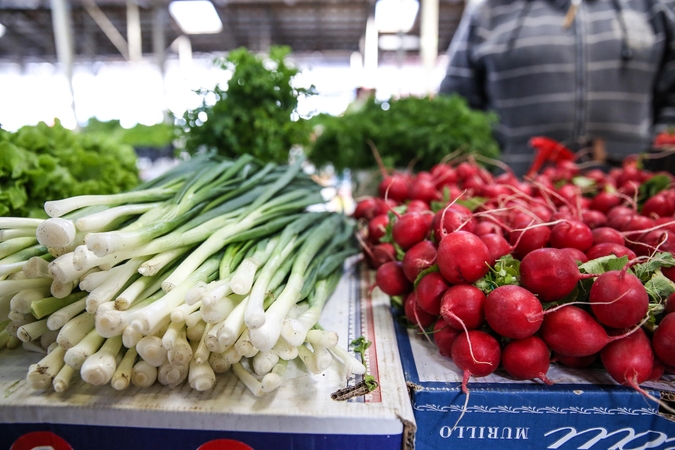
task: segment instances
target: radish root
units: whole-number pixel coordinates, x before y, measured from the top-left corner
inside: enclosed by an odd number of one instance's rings
[[[464,415],[468,409],[468,405],[470,397],[470,392],[466,386],[468,382],[468,372],[465,372],[464,376],[466,379],[466,381],[463,380],[462,387],[463,392],[466,394],[465,402],[462,408],[461,413],[459,417],[451,429],[451,434],[455,430],[462,419]]]
[[[637,375],[638,374],[634,374],[632,378],[626,380],[629,386],[631,387],[648,399],[658,404],[660,408],[664,409],[670,413],[675,415],[675,408],[670,407],[667,403],[655,397],[649,393],[636,383]]]
[[[467,342],[470,354],[474,363],[479,364],[492,364],[488,361],[478,361],[474,355],[471,340],[469,339],[469,335],[468,330],[466,326],[462,320],[457,316],[453,313],[449,312],[446,314],[454,319],[459,322],[467,336]]]

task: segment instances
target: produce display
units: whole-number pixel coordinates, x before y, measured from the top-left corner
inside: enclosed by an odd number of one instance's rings
[[[68,130],[57,121],[52,127],[43,122],[35,126],[25,126],[13,133],[0,129],[0,216],[46,217],[43,208],[44,201],[80,195],[105,194],[116,194],[133,188],[140,183],[136,163],[136,156],[132,147],[101,135],[86,135]]]
[[[226,83],[198,92],[202,97],[202,104],[198,107],[187,111],[180,117],[176,118],[179,142],[183,143],[181,150],[193,154],[204,150],[215,151],[224,156],[234,158],[247,153],[263,161],[283,164],[288,161],[289,149],[307,144],[310,136],[310,122],[299,117],[297,109],[299,98],[313,94],[313,89],[295,86],[292,81],[300,71],[285,60],[291,48],[280,46],[272,46],[268,55],[263,58],[242,47],[229,52],[227,56],[214,62],[223,70],[224,77],[229,76]]]
[[[204,153],[180,164],[167,173],[132,190],[112,195],[87,195],[47,201],[44,206],[49,219],[0,217],[0,315],[9,318],[0,324],[1,346],[35,348],[48,354],[27,370],[27,381],[36,389],[67,390],[74,376],[92,385],[110,384],[116,390],[159,383],[172,388],[186,381],[196,391],[212,389],[217,374],[230,370],[258,397],[281,385],[288,362],[298,358],[312,373],[321,373],[336,360],[345,365],[348,373],[365,374],[366,367],[338,344],[337,334],[317,324],[323,307],[341,276],[345,259],[359,251],[354,242],[354,221],[339,213],[307,209],[324,203],[321,187],[302,171],[303,159],[289,165],[263,164],[248,155],[232,159]]]
[[[359,235],[365,257],[376,271],[376,285],[398,305],[402,318],[419,331],[420,338],[433,341],[441,355],[451,359],[464,373],[463,390],[469,392],[471,377],[484,377],[499,369],[511,378],[553,384],[546,375],[551,363],[576,368],[603,367],[617,383],[630,386],[648,396],[641,384],[675,373],[675,194],[672,174],[643,171],[639,157],[626,158],[622,166],[605,172],[595,169],[583,170],[564,152],[550,152],[527,177],[519,179],[507,170],[496,177],[470,157],[438,163],[428,171],[408,172],[390,171],[381,182],[378,195],[359,199],[353,216],[359,220]]]
[[[483,111],[471,109],[463,97],[446,95],[420,98],[413,96],[383,101],[370,96],[360,105],[339,116],[320,114],[310,120],[315,125],[316,138],[309,148],[309,159],[319,167],[333,166],[336,171],[377,169],[376,161],[373,157],[373,146],[377,151],[386,167],[405,168],[412,165],[416,171],[427,171],[438,162],[439,155],[458,154],[476,154],[493,158],[499,155],[498,145],[492,134],[492,127],[496,122],[496,116]]]

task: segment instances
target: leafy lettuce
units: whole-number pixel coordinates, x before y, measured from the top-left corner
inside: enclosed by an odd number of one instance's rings
[[[46,217],[43,208],[44,202],[79,195],[120,193],[138,185],[139,179],[135,152],[131,146],[122,145],[103,136],[85,135],[64,128],[57,120],[52,127],[43,122],[35,126],[25,126],[13,133],[0,130],[0,216]]]

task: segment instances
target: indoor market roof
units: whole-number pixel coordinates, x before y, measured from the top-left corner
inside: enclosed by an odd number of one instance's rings
[[[243,46],[253,51],[265,51],[272,45],[287,45],[296,53],[345,53],[360,50],[367,19],[374,7],[374,0],[212,0],[223,24],[222,31],[214,34],[189,35],[193,53],[220,53]],[[121,59],[129,56],[122,53],[127,39],[128,4],[136,5],[140,19],[141,47],[144,55],[151,54],[159,41],[170,51],[173,42],[183,33],[168,11],[169,0],[57,0],[69,6],[75,60]],[[0,23],[4,28],[4,35],[0,26],[0,61],[56,61],[57,57],[52,10],[55,0],[0,0]],[[462,0],[439,0],[439,53],[445,51],[458,24],[464,4]],[[420,36],[419,14],[409,35]]]

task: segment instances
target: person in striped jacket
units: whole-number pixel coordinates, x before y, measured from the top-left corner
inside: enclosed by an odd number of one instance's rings
[[[471,107],[496,112],[500,120],[494,131],[502,149],[502,159],[519,175],[524,175],[533,157],[533,150],[527,144],[533,136],[544,136],[557,140],[574,149],[595,149],[595,158],[610,163],[620,161],[624,156],[648,150],[656,133],[675,124],[675,0],[469,0],[458,29],[449,47],[449,65],[439,90],[441,94],[457,93],[465,97]]]

